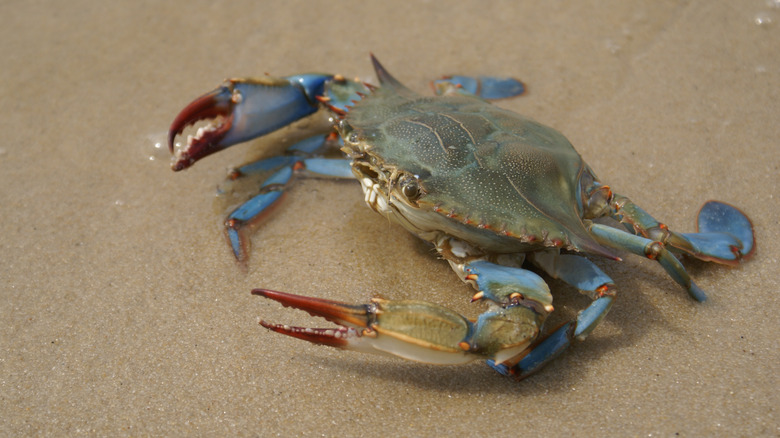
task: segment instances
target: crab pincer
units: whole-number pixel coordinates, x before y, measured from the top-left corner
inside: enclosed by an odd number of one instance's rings
[[[369,304],[355,305],[319,298],[307,297],[263,289],[255,289],[251,293],[279,302],[286,307],[296,308],[338,324],[338,328],[314,328],[298,327],[261,321],[260,324],[270,330],[318,344],[356,351],[387,354],[421,362],[437,364],[453,364],[464,363],[479,359],[494,359],[499,363],[525,349],[538,333],[538,326],[526,318],[533,310],[520,306],[512,306],[494,311],[476,321],[470,321],[458,313],[443,306],[416,300],[397,300],[372,299]]]
[[[306,74],[290,76],[285,78],[266,77],[243,79],[229,79],[221,86],[197,98],[183,109],[174,120],[169,130],[168,141],[170,151],[177,157],[171,168],[176,171],[186,169],[202,158],[231,146],[274,131],[317,111],[319,104],[316,97],[321,94],[324,83],[330,79],[331,75]],[[210,120],[206,126],[198,130],[197,134],[189,138],[186,145],[181,150],[175,150],[175,137],[183,132],[186,127],[194,124],[202,120]]]
[[[284,306],[303,310],[314,316],[321,317],[331,322],[338,324],[339,328],[313,328],[295,327],[283,324],[275,324],[261,320],[260,324],[267,329],[318,344],[346,348],[350,339],[364,335],[370,324],[371,305],[353,305],[319,298],[307,297],[264,289],[254,289],[251,294],[261,296],[279,302]]]

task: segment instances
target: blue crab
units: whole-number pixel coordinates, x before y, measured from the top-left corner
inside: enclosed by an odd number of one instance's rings
[[[283,151],[265,151],[277,155],[241,167],[230,173],[233,180],[255,175],[270,175],[260,185],[259,194],[228,215],[225,232],[235,257],[244,262],[248,256],[249,231],[279,199],[295,174],[358,179],[369,207],[431,244],[462,280],[477,289],[470,300],[486,303],[486,310],[472,320],[441,305],[423,301],[372,299],[369,304],[356,305],[262,289],[251,292],[337,323],[333,328],[304,328],[260,321],[270,330],[315,343],[347,349],[387,354],[434,364],[456,364],[482,359],[504,375],[525,378],[566,349],[574,341],[586,338],[611,309],[616,293],[612,280],[583,253],[619,260],[618,251],[654,259],[697,301],[705,301],[705,293],[690,279],[677,255],[734,265],[754,253],[752,222],[736,208],[717,201],[706,202],[698,214],[698,233],[679,233],[671,230],[626,198],[604,186],[562,133],[520,115],[494,106],[484,100],[521,94],[524,85],[514,79],[451,77],[435,82],[436,97],[421,97],[393,78],[372,55],[380,87],[336,75],[310,74],[280,78],[234,79],[190,103],[173,122],[168,137],[176,171],[186,168],[204,156],[273,131],[323,110],[330,114],[328,125],[310,130],[308,138]],[[539,271],[574,287],[594,300],[572,320],[546,334],[542,328],[552,309],[553,298]],[[177,148],[173,140],[188,126],[204,119],[211,123]],[[322,151],[336,146],[347,158],[324,158]]]

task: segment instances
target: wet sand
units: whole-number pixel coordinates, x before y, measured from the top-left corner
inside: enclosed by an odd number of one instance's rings
[[[778,415],[779,211],[780,9],[775,1],[720,1],[511,2],[410,3],[208,2],[13,2],[0,6],[0,39],[5,47],[0,89],[0,307],[0,435],[99,435],[422,436],[426,435],[555,436],[778,436]],[[458,367],[440,367],[314,346],[268,332],[257,325],[258,317],[294,324],[312,324],[309,316],[249,295],[254,286],[362,303],[374,296],[424,299],[448,305],[473,317],[480,310],[467,302],[472,292],[426,246],[365,207],[357,183],[309,180],[297,182],[285,202],[256,235],[247,272],[237,267],[225,243],[213,197],[226,169],[247,160],[252,146],[238,147],[207,159],[184,173],[172,173],[167,150],[156,149],[174,116],[190,100],[230,76],[327,71],[373,79],[368,53],[373,51],[396,77],[415,90],[427,92],[427,80],[446,73],[514,75],[528,83],[529,95],[499,103],[561,130],[603,180],[677,230],[692,231],[697,209],[708,198],[738,204],[754,221],[759,249],[754,259],[736,269],[688,260],[686,266],[711,300],[695,304],[654,262],[630,256],[622,263],[597,261],[619,286],[619,297],[610,314],[585,343],[578,344],[533,377],[517,384],[479,363]],[[588,302],[562,283],[551,281],[560,315],[570,315]]]

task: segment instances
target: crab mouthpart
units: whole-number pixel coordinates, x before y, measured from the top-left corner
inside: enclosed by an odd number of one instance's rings
[[[171,169],[175,171],[186,169],[200,159],[226,147],[221,142],[233,125],[233,108],[235,104],[230,87],[222,86],[196,99],[184,108],[174,120],[169,130],[168,137],[169,150],[176,157]],[[188,137],[186,145],[175,151],[174,143],[175,137],[182,133],[185,128],[200,121],[211,120],[207,126],[198,129],[196,135]]]

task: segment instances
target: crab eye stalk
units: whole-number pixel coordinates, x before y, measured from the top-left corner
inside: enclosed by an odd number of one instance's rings
[[[353,145],[358,144],[358,138],[357,133],[354,132],[353,127],[349,123],[344,120],[340,120],[338,126],[338,130],[341,137],[349,143]]]
[[[414,201],[418,199],[422,194],[422,192],[419,183],[416,178],[408,176],[401,178],[400,185],[401,191],[406,198],[410,201]]]

